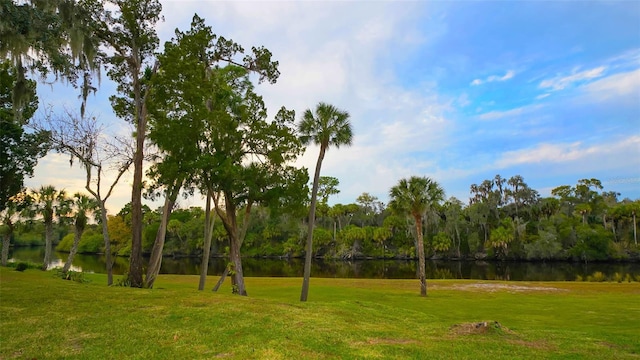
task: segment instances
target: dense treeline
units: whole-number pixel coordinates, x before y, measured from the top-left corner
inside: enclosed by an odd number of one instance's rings
[[[574,186],[561,186],[552,190],[553,197],[542,198],[517,175],[508,179],[497,176],[472,187],[468,205],[453,197],[439,203],[424,215],[424,248],[427,258],[479,258],[521,260],[637,260],[640,252],[637,243],[637,217],[640,201],[618,200],[618,193],[602,191],[600,180],[583,178]],[[334,258],[414,258],[416,253],[415,224],[413,219],[395,214],[377,198],[366,193],[359,196],[355,203],[328,205],[330,196],[339,192],[337,178],[321,177],[317,218],[313,236],[315,257]],[[267,207],[255,207],[243,245],[245,257],[303,257],[307,226],[306,212],[282,213]],[[164,255],[181,256],[201,256],[203,246],[204,210],[198,207],[173,210],[167,228]],[[130,254],[131,214],[128,204],[119,213],[108,218],[108,229],[115,252],[123,256]],[[44,244],[44,225],[42,221],[22,219],[14,236],[16,246]],[[147,207],[144,211],[143,252],[150,254],[160,222],[162,207],[154,211]],[[61,217],[53,229],[58,251],[69,251],[73,242],[74,234],[69,220],[73,218],[71,213]],[[89,225],[80,240],[78,253],[96,253],[104,251],[104,243],[98,225]],[[221,222],[214,224],[211,256],[223,256],[229,253],[228,237]],[[238,209],[239,217],[245,212]]]

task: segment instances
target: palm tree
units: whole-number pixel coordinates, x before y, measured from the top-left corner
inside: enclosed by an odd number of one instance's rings
[[[74,240],[68,257],[63,267],[62,272],[64,275],[68,272],[78,248],[79,243],[86,226],[88,218],[88,213],[97,211],[97,202],[86,195],[79,193],[75,193],[72,206],[75,211],[74,227],[75,229]]]
[[[399,215],[410,216],[415,222],[417,242],[417,248],[419,263],[419,273],[421,288],[421,296],[427,296],[427,289],[425,269],[425,259],[423,235],[423,221],[428,210],[444,199],[444,190],[437,182],[427,177],[420,177],[414,176],[409,179],[401,179],[397,185],[390,189],[390,201],[389,206],[393,212]]]
[[[58,191],[53,186],[49,185],[50,186],[43,186],[37,191],[33,191],[33,201],[34,206],[33,210],[35,213],[43,216],[43,221],[45,225],[45,255],[42,269],[46,271],[51,259],[52,249],[53,227],[53,220],[55,216],[63,216],[68,213],[69,209],[65,191],[63,190]]]
[[[313,229],[315,221],[315,212],[317,199],[318,186],[321,166],[326,152],[331,145],[337,148],[343,145],[349,146],[352,142],[353,135],[348,112],[342,111],[331,105],[320,102],[313,113],[309,108],[304,113],[301,121],[298,126],[301,142],[305,145],[314,144],[320,146],[320,151],[316,166],[312,190],[309,218],[303,282],[300,301],[306,301],[308,294],[312,253]]]

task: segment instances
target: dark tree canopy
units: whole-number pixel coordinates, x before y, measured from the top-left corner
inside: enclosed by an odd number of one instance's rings
[[[45,155],[48,149],[47,136],[43,133],[27,133],[24,128],[28,119],[32,117],[37,108],[37,98],[35,94],[36,83],[28,79],[25,84],[30,100],[18,108],[14,108],[13,90],[18,80],[15,69],[9,62],[5,62],[0,65],[0,211],[4,210],[12,197],[22,191],[25,177],[33,177],[33,172],[39,158]],[[18,111],[21,115],[19,118],[24,120],[18,121],[15,115]]]

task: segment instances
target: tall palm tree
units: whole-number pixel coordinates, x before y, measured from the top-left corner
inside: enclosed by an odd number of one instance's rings
[[[95,212],[98,205],[96,201],[86,195],[79,193],[75,193],[73,197],[73,202],[72,206],[75,213],[74,220],[74,227],[75,231],[74,236],[74,240],[68,257],[63,267],[62,271],[63,275],[67,273],[77,252],[78,247],[81,237],[84,232],[88,218],[88,213]]]
[[[397,185],[391,188],[390,193],[390,201],[389,206],[394,213],[401,215],[412,217],[415,223],[417,242],[417,250],[419,262],[419,273],[421,289],[421,296],[427,296],[427,289],[425,269],[425,259],[423,235],[423,221],[428,211],[435,205],[444,200],[444,190],[437,182],[427,177],[420,177],[414,176],[408,179],[401,179]]]
[[[53,235],[53,221],[55,216],[63,216],[67,214],[69,210],[69,203],[64,190],[57,191],[54,186],[48,185],[50,186],[43,186],[37,191],[33,191],[32,197],[34,206],[33,211],[37,214],[42,215],[45,226],[45,255],[42,269],[46,271],[51,259]]]
[[[304,113],[301,121],[298,125],[298,131],[300,135],[300,139],[304,145],[314,144],[320,146],[320,151],[316,166],[312,190],[305,258],[304,275],[300,301],[307,301],[308,294],[312,253],[313,229],[315,221],[315,214],[319,179],[321,166],[326,152],[331,145],[337,148],[343,145],[350,146],[352,142],[353,135],[348,112],[342,111],[331,105],[322,102],[317,105],[314,113],[308,108]]]

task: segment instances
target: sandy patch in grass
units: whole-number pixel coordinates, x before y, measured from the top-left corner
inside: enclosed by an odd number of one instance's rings
[[[565,292],[569,290],[551,287],[531,286],[525,286],[506,284],[476,283],[478,284],[460,284],[451,286],[453,289],[471,291],[475,291],[477,290],[491,292],[501,291],[518,292],[532,292],[536,291],[549,292]]]
[[[488,336],[495,335],[505,337],[504,341],[508,342],[508,343],[533,349],[546,350],[552,350],[555,348],[546,342],[542,341],[528,341],[520,338],[518,334],[496,321],[482,321],[484,322],[479,322],[456,324],[450,327],[450,332],[454,337],[470,335],[484,335]]]

